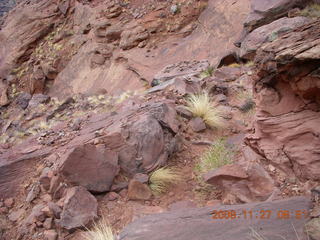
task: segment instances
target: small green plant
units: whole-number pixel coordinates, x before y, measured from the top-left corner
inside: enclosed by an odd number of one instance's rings
[[[243,90],[243,91],[238,92],[237,97],[238,100],[243,102],[243,103],[239,108],[240,111],[244,113],[246,113],[250,111],[255,108],[255,103],[253,99],[252,92]]]
[[[224,126],[224,122],[222,117],[221,116],[221,112],[213,106],[213,103],[208,93],[204,92],[200,94],[191,94],[187,100],[187,106],[186,108],[192,113],[194,117],[198,117],[202,118],[207,125],[211,127],[215,127],[217,128],[222,127]]]
[[[182,176],[181,175],[176,168],[170,167],[163,167],[156,170],[152,173],[151,174],[149,180],[149,186],[153,193],[157,195],[166,192],[169,186],[177,183],[181,181],[182,180]]]
[[[302,16],[314,18],[319,18],[320,16],[320,4],[311,4],[309,5],[304,9],[300,12],[301,17]]]
[[[211,66],[209,66],[209,67],[201,72],[199,76],[201,79],[205,79],[203,78],[209,77],[213,75],[215,69]]]
[[[90,230],[89,230],[83,234],[85,240],[115,240],[115,238],[114,236],[111,228],[105,219],[103,219],[98,222],[100,223],[95,223],[92,229]]]
[[[199,162],[196,166],[196,170],[200,173],[208,172],[209,171],[223,166],[232,163],[232,160],[235,154],[235,153],[231,148],[227,146],[225,141],[223,138],[219,138],[221,139],[216,140],[212,146],[204,153]]]

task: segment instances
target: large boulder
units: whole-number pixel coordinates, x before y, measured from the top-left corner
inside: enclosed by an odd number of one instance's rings
[[[125,227],[120,234],[119,240],[161,240],[165,239],[186,240],[214,240],[225,239],[230,240],[247,239],[256,236],[263,236],[264,239],[281,240],[283,235],[288,239],[296,239],[297,234],[301,240],[308,239],[304,232],[304,227],[307,220],[307,215],[311,205],[310,200],[303,197],[297,197],[289,199],[272,202],[255,203],[242,205],[225,206],[185,209],[169,212],[151,215],[137,220]],[[230,211],[235,211],[236,215],[232,216]],[[253,217],[248,216],[250,211]],[[284,214],[289,213],[287,217]],[[299,213],[303,213],[300,217]],[[245,216],[244,212],[248,213]]]
[[[231,195],[235,197],[239,200],[243,202],[249,202],[262,201],[266,200],[270,197],[273,192],[275,188],[274,183],[272,179],[266,171],[259,164],[255,163],[253,164],[249,164],[245,167],[238,164],[234,164],[226,165],[220,168],[210,171],[204,175],[204,180],[208,183],[216,186],[220,188],[223,192],[223,200],[226,201]]]
[[[297,7],[303,7],[313,1],[305,0],[251,0],[251,11],[249,15],[244,24],[245,29],[250,32],[257,28],[262,26],[287,15],[290,10]]]
[[[320,120],[320,84],[319,70],[320,56],[320,43],[319,39],[320,29],[319,21],[316,21],[295,29],[277,39],[273,42],[265,44],[258,50],[256,60],[257,70],[253,79],[254,81],[255,96],[257,109],[254,125],[255,130],[253,134],[247,136],[247,142],[253,149],[282,170],[289,175],[295,175],[301,179],[305,179],[320,180],[320,161],[319,157],[320,147],[320,132],[319,128]]]
[[[84,187],[88,190],[94,192],[105,192],[109,190],[113,182],[114,177],[118,174],[119,169],[118,164],[118,154],[112,151],[107,151],[100,149],[93,145],[88,144],[86,145],[78,146],[68,152],[64,157],[63,162],[64,162],[60,171],[65,180],[75,185],[79,185]]]
[[[287,32],[299,26],[306,24],[310,19],[305,17],[301,17],[289,18],[285,17],[277,20],[271,23],[256,29],[249,34],[244,40],[241,45],[240,53],[240,57],[249,60],[253,60],[257,49],[265,42],[271,42],[278,38],[280,34]]]
[[[81,187],[73,187],[68,190],[65,197],[63,210],[61,214],[61,218],[59,221],[60,226],[66,229],[70,230],[81,227],[87,226],[94,221],[97,216],[97,210],[98,204],[96,198],[88,192],[85,188]]]

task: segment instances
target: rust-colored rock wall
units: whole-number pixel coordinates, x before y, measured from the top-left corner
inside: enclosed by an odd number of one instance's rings
[[[255,133],[247,137],[248,143],[257,151],[264,156],[271,162],[281,168],[287,173],[294,174],[302,179],[320,180],[320,111],[320,77],[319,73],[320,53],[320,28],[319,21],[315,21],[311,23],[295,29],[272,42],[265,44],[257,53],[255,61],[257,68],[256,74],[253,79],[254,83],[254,89],[257,106],[257,112],[254,127]]]

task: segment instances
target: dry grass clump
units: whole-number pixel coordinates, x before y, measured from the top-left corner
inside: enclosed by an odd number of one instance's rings
[[[319,18],[320,16],[320,4],[311,4],[309,5],[304,9],[300,12],[301,17],[302,16],[314,18]]]
[[[214,144],[205,152],[201,158],[199,163],[196,166],[196,170],[201,173],[204,173],[209,171],[223,166],[229,164],[231,164],[235,153],[232,149],[227,146],[225,141],[223,138],[219,138],[221,139],[216,140]]]
[[[168,190],[169,186],[176,184],[182,180],[182,176],[176,168],[170,167],[163,167],[156,170],[152,173],[151,174],[149,180],[150,184],[149,185],[150,188],[154,194],[160,194],[165,192]]]
[[[204,92],[200,94],[192,94],[188,97],[187,102],[187,106],[186,108],[192,113],[194,117],[198,117],[202,118],[207,125],[211,127],[219,128],[224,126],[224,121],[221,115],[221,112],[213,106],[213,103],[208,93]]]
[[[105,219],[101,219],[97,224],[96,222],[91,230],[89,230],[83,234],[85,240],[115,240],[115,238],[114,236],[111,228]]]
[[[239,68],[242,66],[238,63],[233,63],[227,66],[230,67],[235,68]]]

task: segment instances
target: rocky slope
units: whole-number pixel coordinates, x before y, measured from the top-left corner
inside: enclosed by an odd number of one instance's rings
[[[320,8],[316,1],[256,0],[248,1],[186,1],[120,1],[33,0],[20,2],[7,16],[0,32],[0,131],[0,239],[83,239],[84,226],[90,228],[95,221],[106,218],[118,239],[128,240],[155,239],[319,239],[319,171],[319,61],[320,31],[319,26]],[[219,128],[211,127],[204,118],[196,117],[186,109],[188,95],[204,91],[209,94],[223,124]],[[176,167],[184,178],[163,194],[156,194],[150,190],[150,176],[153,171],[164,166]],[[222,142],[232,159],[217,167],[199,173],[199,163],[208,149]]]

